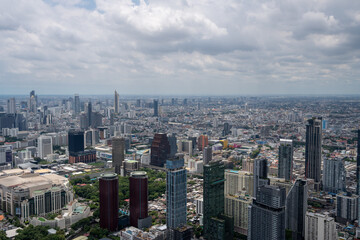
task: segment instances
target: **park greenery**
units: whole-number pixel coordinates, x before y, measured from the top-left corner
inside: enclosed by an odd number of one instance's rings
[[[56,234],[49,234],[48,230],[51,228],[47,226],[36,226],[30,225],[26,227],[17,231],[18,235],[15,236],[15,240],[65,240],[65,235],[64,231],[60,230],[57,230]]]

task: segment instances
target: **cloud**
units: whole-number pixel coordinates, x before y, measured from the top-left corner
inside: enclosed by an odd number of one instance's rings
[[[110,93],[115,89],[124,94],[222,94],[317,93],[355,93],[360,87],[357,77],[360,72],[359,60],[360,34],[360,1],[306,0],[300,2],[284,0],[274,1],[244,1],[232,0],[216,1],[204,0],[192,1],[138,0],[78,0],[74,1],[42,0],[2,0],[0,4],[0,63],[0,93],[27,93],[31,87],[41,93],[86,93],[99,94]]]

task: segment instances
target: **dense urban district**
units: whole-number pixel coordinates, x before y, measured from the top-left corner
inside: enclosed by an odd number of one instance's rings
[[[164,240],[193,239],[223,240],[234,239],[269,240],[298,239],[315,240],[360,239],[360,151],[359,144],[360,96],[271,96],[197,97],[121,96],[117,93],[107,96],[59,96],[36,95],[35,90],[26,96],[0,96],[0,239],[78,239]]]

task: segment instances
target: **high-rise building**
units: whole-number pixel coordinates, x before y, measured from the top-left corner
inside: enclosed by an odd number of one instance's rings
[[[208,147],[204,147],[203,152],[203,161],[204,165],[210,163],[212,159],[212,147],[210,146],[206,146]]]
[[[333,240],[337,239],[336,229],[336,225],[334,219],[334,218],[318,213],[308,212],[306,213],[305,222],[305,240]]]
[[[331,158],[329,159],[324,159],[323,180],[323,190],[328,192],[337,193],[342,191],[346,191],[346,173],[344,165],[342,160],[340,159],[335,158]]]
[[[152,142],[151,147],[151,165],[157,166],[159,167],[163,167],[170,153],[170,145],[166,134],[160,133],[156,133]]]
[[[171,134],[173,135],[168,136],[168,139],[170,147],[170,152],[169,157],[172,158],[174,157],[178,150],[177,143],[177,139],[175,134]]]
[[[240,193],[232,195],[226,195],[225,200],[225,214],[234,218],[234,231],[244,235],[247,235],[248,229],[248,208],[252,201],[252,197],[248,195],[244,191]]]
[[[316,118],[309,119],[306,128],[306,133],[305,156],[305,176],[310,179],[314,179],[317,186],[321,179],[321,160],[322,138],[322,118],[320,117]]]
[[[228,195],[235,195],[241,193],[239,192],[244,192],[249,195],[253,197],[253,188],[254,178],[252,173],[245,171],[241,171],[225,169],[225,196]]]
[[[287,180],[292,180],[293,162],[293,142],[292,140],[284,139],[280,139],[279,153],[278,172],[278,177],[280,178],[284,178]]]
[[[285,240],[285,203],[286,193],[285,189],[277,186],[264,185],[259,188],[256,198],[253,202],[249,207],[249,213],[248,239],[251,240],[265,239],[270,240]]]
[[[231,130],[231,125],[228,123],[224,123],[223,132],[222,130],[222,135],[225,136],[231,133],[230,128]]]
[[[89,122],[87,116],[87,114],[83,113],[81,113],[80,116],[80,128],[83,130],[85,130],[89,128]]]
[[[204,170],[203,193],[203,205],[204,213],[203,217],[204,233],[204,237],[209,240],[216,239],[232,239],[233,235],[234,221],[232,217],[225,215],[224,202],[224,164],[219,161],[217,162],[211,162],[204,166]]]
[[[268,168],[267,163],[268,165],[267,159],[255,159],[254,164],[254,182],[253,187],[254,185],[253,195],[256,199],[257,195],[258,188],[264,185],[268,185],[269,184],[268,173]]]
[[[106,229],[110,231],[116,231],[118,224],[118,219],[119,205],[118,201],[119,195],[118,193],[119,189],[118,182],[118,178],[117,174],[113,173],[105,173],[107,174],[102,174],[99,180],[99,190],[100,212],[100,227]]]
[[[38,149],[39,157],[43,159],[44,158],[53,153],[52,137],[48,136],[40,136],[38,139]]]
[[[10,114],[15,114],[16,112],[16,105],[15,98],[11,98],[7,100],[7,113]]]
[[[166,161],[166,167],[167,171],[166,180],[166,207],[167,205],[166,214],[166,221],[168,229],[174,229],[186,225],[187,205],[187,172],[184,166],[184,160],[181,154],[178,158]]]
[[[285,222],[285,226],[287,230],[291,231],[291,236],[293,240],[303,240],[305,237],[305,217],[307,209],[308,203],[307,205],[308,197],[308,189],[307,180],[297,179],[292,187],[289,192],[286,199],[285,214],[286,219]]]
[[[119,112],[119,95],[115,89],[114,104],[114,108],[115,114],[118,114]]]
[[[84,151],[84,133],[83,131],[75,130],[70,130],[68,133],[68,150],[70,155],[74,153],[80,152]]]
[[[353,195],[350,193],[340,193],[336,195],[336,221],[345,224],[348,222],[352,222],[358,218],[358,199],[359,199],[358,195]]]
[[[80,99],[78,94],[75,94],[74,99],[74,109],[75,115],[78,115],[80,112]]]
[[[153,104],[154,112],[154,116],[157,117],[158,115],[159,106],[158,105],[158,100],[155,100],[154,98]]]
[[[37,110],[37,95],[36,97],[35,92],[33,89],[30,93],[29,104],[28,102],[29,111],[35,113]]]
[[[202,136],[199,136],[198,141],[198,147],[199,151],[203,151],[203,150],[208,144],[208,136],[204,135],[200,135]]]
[[[356,174],[357,180],[357,195],[359,195],[360,197],[360,129],[358,129],[357,134],[358,134],[357,139],[357,170]]]
[[[148,180],[147,173],[143,171],[136,171],[131,173],[129,178],[130,200],[130,225],[139,228],[146,228],[151,226],[151,216],[148,216]]]
[[[121,167],[125,158],[125,139],[121,137],[114,137],[112,140],[112,156],[113,166],[115,169],[115,173],[119,174],[120,176],[121,172]]]
[[[92,126],[92,114],[93,116],[92,111],[92,105],[91,101],[89,101],[87,107],[87,114],[88,126]]]

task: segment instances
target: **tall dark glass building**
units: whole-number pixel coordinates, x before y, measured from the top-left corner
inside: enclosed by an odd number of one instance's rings
[[[278,177],[281,178],[285,178],[285,180],[292,180],[293,162],[293,142],[292,140],[284,139],[280,139],[279,153],[278,172]]]
[[[84,151],[84,133],[83,131],[75,130],[70,130],[68,133],[68,148],[70,156],[71,154]]]
[[[130,225],[139,228],[151,227],[151,217],[148,216],[148,180],[147,173],[143,171],[136,171],[131,173],[129,178],[130,200]]]
[[[285,240],[285,204],[286,192],[285,188],[281,188],[278,186],[265,185],[260,187],[256,197],[253,202],[249,207],[248,232],[248,239],[251,240],[267,239],[268,240]]]
[[[285,224],[285,228],[291,232],[291,236],[293,240],[301,240],[305,239],[305,217],[307,209],[308,203],[307,205],[308,197],[308,188],[307,181],[298,178],[290,190],[286,199],[285,216],[286,217]]]
[[[204,212],[203,216],[204,230],[204,237],[209,240],[228,239],[232,239],[233,235],[234,223],[233,218],[224,214],[224,183],[225,179],[224,174],[224,164],[219,161],[217,162],[211,162],[204,166],[203,199],[203,208]]]
[[[256,199],[258,188],[264,185],[269,185],[268,172],[268,168],[267,163],[268,165],[267,159],[255,159],[254,164],[254,182],[253,197],[255,197]]]
[[[152,142],[151,149],[151,160],[150,164],[155,166],[162,167],[163,167],[170,153],[170,145],[166,134],[160,133],[156,133]]]
[[[117,174],[113,173],[105,173],[107,174],[102,174],[99,180],[99,184],[100,216],[100,227],[108,230],[113,231],[117,230],[118,222],[119,203],[118,202],[118,178]]]
[[[158,110],[159,108],[158,104],[158,100],[154,100],[153,103],[154,112],[154,116],[157,117],[158,115]]]
[[[305,157],[305,176],[310,179],[314,179],[315,183],[319,183],[321,179],[321,164],[322,134],[322,117],[315,118],[315,117],[308,120],[306,127],[306,134]]]

